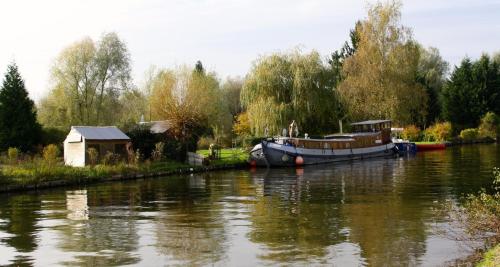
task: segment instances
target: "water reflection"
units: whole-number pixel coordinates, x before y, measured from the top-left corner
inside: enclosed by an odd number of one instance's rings
[[[447,227],[449,219],[433,211],[445,199],[459,200],[463,194],[476,191],[489,183],[491,168],[499,165],[500,149],[494,146],[463,146],[444,151],[418,154],[415,158],[382,159],[330,165],[311,166],[301,169],[261,169],[246,171],[231,171],[96,185],[85,188],[61,189],[30,194],[3,195],[0,199],[0,265],[95,265],[100,266],[133,265],[149,266],[162,265],[205,265],[250,266],[270,264],[305,265],[370,265],[374,266],[403,265],[439,265],[461,255],[455,243],[435,235],[433,230],[439,221],[439,227]]]

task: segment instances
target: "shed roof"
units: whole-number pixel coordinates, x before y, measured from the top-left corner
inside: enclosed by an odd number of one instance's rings
[[[359,122],[351,123],[351,125],[369,125],[383,123],[388,122],[392,122],[389,120],[366,120],[368,121],[363,121]]]
[[[131,139],[115,126],[98,127],[90,126],[72,126],[72,128],[83,136],[87,140],[129,140]]]
[[[162,120],[164,121],[156,121],[142,122],[144,121],[139,122],[139,125],[145,125],[149,127],[150,127],[150,129],[151,133],[158,134],[164,133],[168,131],[172,126],[172,125],[171,121],[167,120]]]

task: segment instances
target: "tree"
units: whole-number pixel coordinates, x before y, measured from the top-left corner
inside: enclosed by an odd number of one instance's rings
[[[38,143],[41,132],[41,127],[38,123],[34,102],[30,99],[22,78],[15,63],[9,65],[0,92],[0,150],[3,151],[10,147],[15,147],[25,151],[32,149],[34,145]]]
[[[296,121],[301,129],[310,133],[327,133],[336,129],[338,115],[336,110],[339,105],[328,69],[316,51],[304,55],[298,51],[286,54],[273,54],[269,56],[259,58],[254,64],[244,83],[241,94],[241,101],[248,114],[252,134],[256,136],[262,136],[268,128],[268,134],[280,134],[282,129],[287,127],[292,120]]]
[[[350,37],[349,41],[346,41],[341,49],[334,52],[328,60],[331,70],[331,76],[333,80],[332,82],[335,88],[343,80],[342,71],[343,64],[346,59],[351,56],[356,52],[360,39],[361,21],[356,21],[355,28],[350,30],[349,38]]]
[[[482,55],[480,59],[476,61],[466,58],[462,60],[461,65],[455,68],[450,78],[446,83],[443,95],[443,107],[445,114],[445,118],[451,122],[456,133],[463,129],[476,127],[479,123],[480,119],[489,111],[493,112],[497,114],[500,112],[500,65],[495,60],[491,60],[488,55]]]
[[[120,95],[119,102],[120,107],[118,111],[119,115],[119,119],[116,123],[121,129],[127,131],[135,127],[142,116],[144,116],[147,110],[148,100],[146,95],[141,91],[137,89],[132,89],[126,91]]]
[[[96,44],[92,39],[86,38],[64,49],[57,59],[52,70],[53,88],[47,97],[41,101],[40,112],[40,119],[45,126],[58,126],[65,129],[74,124],[84,125],[95,125],[112,124],[118,120],[116,111],[119,107],[119,96],[130,87],[130,57],[125,44],[115,33],[105,33]]]
[[[448,63],[443,60],[437,48],[431,47],[427,49],[420,47],[420,57],[418,65],[417,78],[417,82],[424,86],[428,97],[428,106],[427,115],[425,121],[425,125],[430,125],[440,118],[441,114],[441,97],[443,85],[446,81],[446,75],[448,71]]]
[[[244,81],[239,77],[234,78],[228,77],[224,83],[222,87],[222,93],[225,101],[233,118],[242,112],[243,110],[241,105],[240,96]]]
[[[205,72],[205,70],[201,61],[199,60],[198,60],[195,65],[195,71],[200,74],[204,74]]]
[[[230,131],[232,118],[222,100],[221,93],[218,81],[213,73],[206,74],[197,72],[185,67],[174,70],[161,70],[155,79],[149,101],[150,103],[153,120],[169,120],[172,126],[170,130],[172,135],[180,139],[197,138],[211,130],[226,131]]]
[[[377,3],[368,10],[368,18],[361,22],[359,33],[359,42],[355,53],[343,62],[343,74],[345,78],[339,86],[339,92],[348,107],[351,119],[360,120],[378,118],[389,118],[400,124],[423,124],[426,115],[427,105],[427,96],[424,88],[415,81],[420,54],[419,47],[412,39],[411,31],[400,24],[400,2],[391,1],[386,4]]]
[[[478,89],[473,86],[472,73],[473,64],[469,58],[466,58],[462,61],[460,66],[455,68],[445,86],[443,94],[443,106],[445,118],[446,119],[451,122],[455,133],[458,133],[460,130],[468,128],[474,128],[477,124],[483,109],[477,90]]]

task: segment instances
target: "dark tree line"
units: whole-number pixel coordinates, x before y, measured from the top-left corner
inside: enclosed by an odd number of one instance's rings
[[[15,63],[9,65],[0,91],[0,151],[6,150],[10,147],[15,147],[27,152],[40,142],[41,132],[41,126],[37,121],[36,108],[33,101],[30,99],[22,78]]]
[[[445,85],[442,97],[443,101],[443,114],[445,119],[451,122],[456,134],[463,129],[477,127],[482,117],[488,112],[493,112],[498,115],[500,114],[500,66],[498,61],[485,54],[479,59],[474,61],[469,58],[463,59],[460,65],[456,66]]]

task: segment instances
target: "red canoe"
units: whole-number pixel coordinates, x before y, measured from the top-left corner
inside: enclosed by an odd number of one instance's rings
[[[446,145],[443,143],[439,143],[441,144],[416,144],[417,148],[417,151],[421,151],[438,150],[442,150],[446,148]]]

